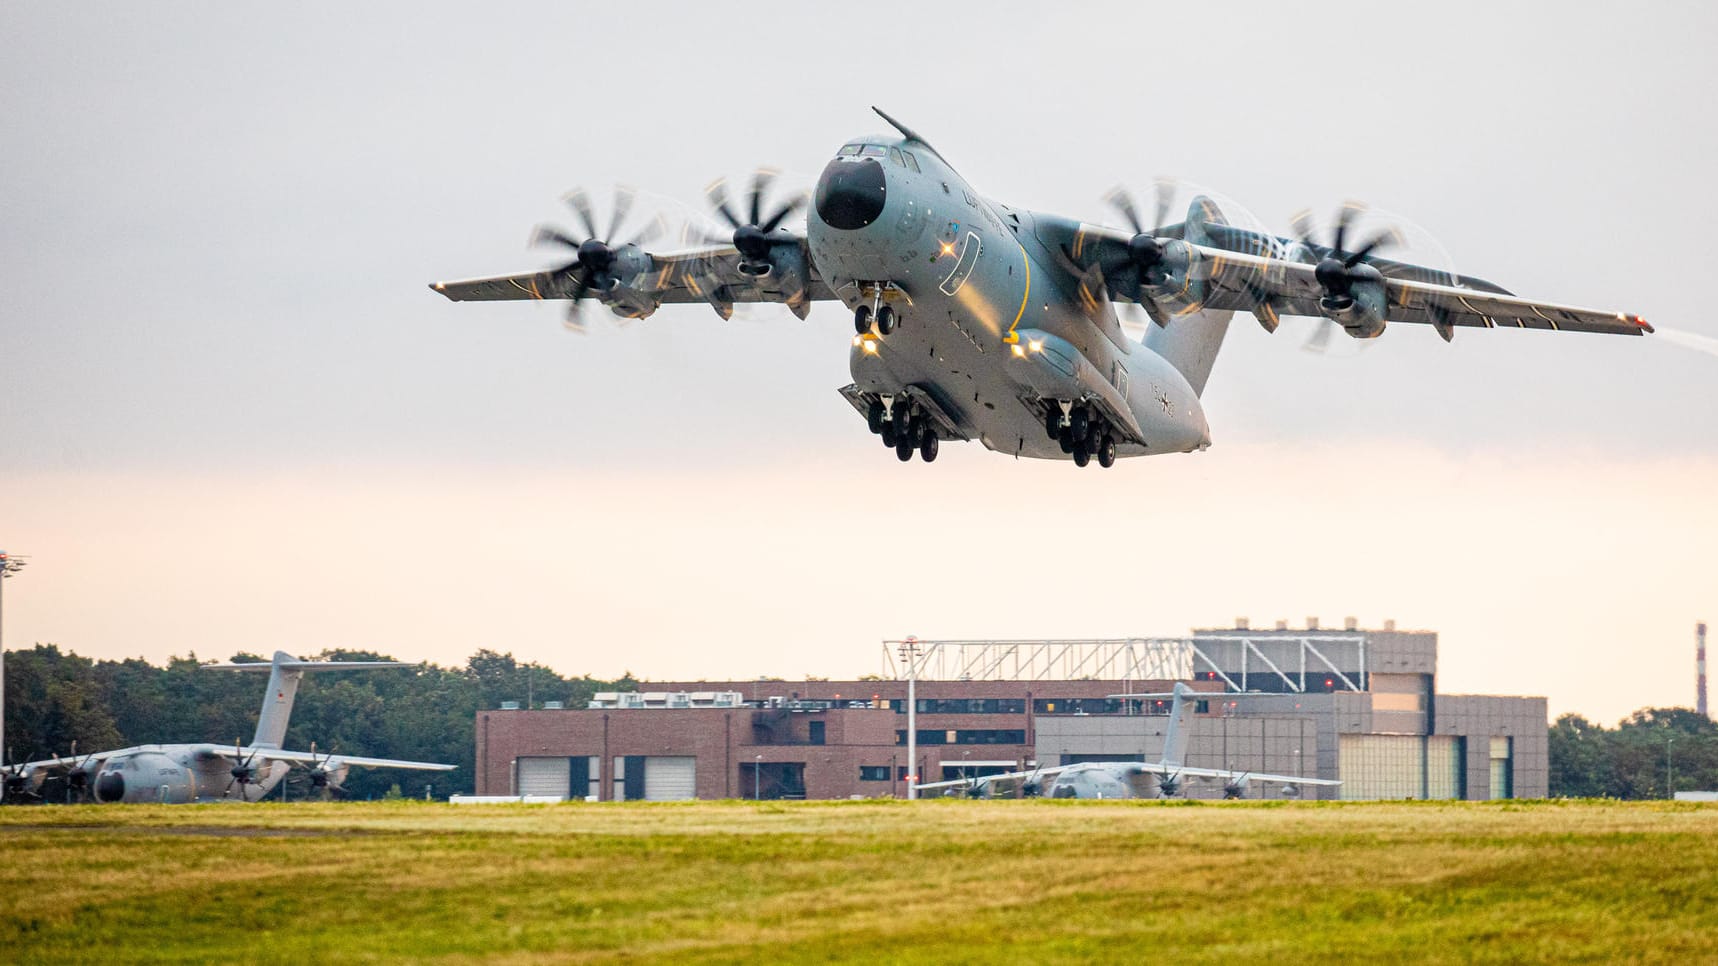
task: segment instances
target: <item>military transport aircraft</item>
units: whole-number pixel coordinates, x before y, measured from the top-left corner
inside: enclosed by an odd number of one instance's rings
[[[74,746],[69,756],[7,766],[3,779],[6,801],[40,800],[39,790],[49,775],[64,774],[70,797],[93,797],[96,802],[140,802],[173,803],[221,801],[257,801],[267,795],[296,766],[306,768],[311,787],[327,794],[338,794],[350,766],[449,771],[454,765],[316,753],[314,744],[308,753],[280,749],[299,683],[304,672],[409,667],[407,663],[383,661],[303,661],[277,650],[271,662],[204,664],[203,669],[271,672],[252,744],[191,744],[145,745],[78,756]]]
[[[1344,206],[1327,238],[1318,239],[1310,218],[1297,217],[1292,239],[1234,226],[1211,198],[1196,197],[1181,224],[1165,224],[1170,195],[1161,191],[1150,227],[1127,194],[1111,195],[1128,228],[1119,230],[1014,207],[983,197],[922,137],[877,109],[899,135],[860,137],[840,147],[819,178],[803,232],[787,226],[805,199],[765,206],[770,174],[754,177],[747,204],[736,211],[720,181],[707,190],[709,201],[732,233],[673,251],[647,252],[650,232],[618,240],[636,194],[621,188],[607,232],[602,232],[585,193],[569,195],[585,237],[545,226],[536,239],[572,251],[573,258],[547,271],[432,284],[451,300],[570,299],[568,324],[582,330],[581,300],[597,300],[623,318],[646,318],[664,303],[707,302],[726,320],[737,302],[779,302],[803,320],[814,301],[838,300],[853,312],[852,383],[839,391],[902,461],[935,459],[941,440],[972,440],[1009,455],[1111,465],[1120,457],[1203,450],[1212,442],[1200,398],[1234,311],[1248,312],[1273,333],[1282,315],[1325,317],[1356,339],[1377,339],[1391,322],[1425,323],[1449,341],[1458,327],[1502,327],[1639,335],[1653,330],[1640,316],[1528,301],[1486,281],[1378,257],[1390,236],[1350,237],[1357,207]],[[1116,302],[1138,304],[1155,323],[1139,343],[1127,338],[1113,308]]]
[[[1172,701],[1162,755],[1157,762],[1089,762],[916,785],[919,791],[960,791],[973,798],[995,795],[999,786],[1016,786],[1024,797],[1099,799],[1180,797],[1186,780],[1218,779],[1224,781],[1224,798],[1245,798],[1253,782],[1281,784],[1286,797],[1297,796],[1302,786],[1339,786],[1340,781],[1304,777],[1186,766],[1185,762],[1191,718],[1197,699],[1216,697],[1232,701],[1245,695],[1198,692],[1179,682],[1171,692],[1112,695],[1115,699]]]

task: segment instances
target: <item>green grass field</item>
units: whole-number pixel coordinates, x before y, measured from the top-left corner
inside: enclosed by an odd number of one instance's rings
[[[25,807],[0,810],[0,961],[217,960],[227,962],[407,959],[797,961],[862,961],[1373,960],[1718,961],[1718,807],[1668,804],[1562,803],[1394,804],[940,801],[916,803],[720,803],[455,807],[424,803]]]

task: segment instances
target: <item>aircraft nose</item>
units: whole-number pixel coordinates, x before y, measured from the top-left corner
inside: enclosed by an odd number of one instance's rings
[[[842,230],[857,230],[869,226],[882,215],[886,199],[886,178],[882,167],[876,160],[867,158],[857,162],[836,160],[829,163],[820,177],[815,196],[815,208],[819,217],[831,227]]]
[[[115,772],[108,772],[98,779],[95,786],[95,796],[98,801],[105,802],[117,802],[124,798],[125,784],[122,776]]]

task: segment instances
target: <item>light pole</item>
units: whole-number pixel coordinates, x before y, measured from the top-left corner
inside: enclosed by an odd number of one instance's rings
[[[1666,742],[1667,791],[1666,799],[1674,799],[1674,787],[1672,753],[1672,744],[1674,740],[1674,735],[1667,735]]]
[[[4,741],[4,659],[3,631],[3,597],[4,581],[12,577],[27,564],[25,558],[0,551],[0,752],[7,759],[11,758]]]
[[[917,658],[919,650],[917,638],[909,636],[899,644],[899,652],[902,660],[907,664],[908,676],[907,717],[907,741],[909,768],[907,788],[907,800],[917,800],[918,767],[916,739],[916,684]]]
[[[762,755],[760,754],[755,756],[754,771],[754,801],[761,800],[760,785],[761,787],[761,769]]]

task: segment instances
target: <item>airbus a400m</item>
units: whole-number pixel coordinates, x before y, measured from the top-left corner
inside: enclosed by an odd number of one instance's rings
[[[570,299],[569,325],[582,328],[581,302],[596,300],[624,318],[646,318],[662,304],[706,302],[726,320],[737,302],[779,302],[803,320],[815,301],[841,301],[850,312],[856,332],[850,353],[851,383],[839,391],[901,460],[934,460],[942,441],[972,440],[1009,455],[1111,465],[1121,457],[1204,450],[1212,439],[1200,398],[1234,312],[1247,312],[1273,333],[1281,316],[1324,317],[1358,340],[1378,338],[1393,321],[1429,324],[1447,341],[1458,327],[1504,327],[1633,335],[1653,331],[1639,316],[1524,300],[1489,282],[1380,257],[1388,236],[1352,239],[1354,208],[1344,208],[1327,236],[1297,218],[1295,238],[1235,226],[1211,198],[1195,197],[1181,223],[1165,224],[1169,196],[1160,193],[1152,225],[1125,195],[1113,199],[1129,225],[1119,230],[1010,206],[981,196],[925,139],[878,110],[898,134],[857,138],[840,147],[820,175],[802,229],[787,222],[800,214],[804,199],[768,204],[770,178],[760,173],[738,211],[719,182],[709,190],[710,202],[732,233],[673,251],[648,251],[649,233],[618,241],[634,195],[622,189],[605,233],[583,192],[569,196],[585,235],[540,228],[538,238],[574,253],[566,263],[540,272],[434,284],[431,288],[453,300]],[[1128,338],[1114,311],[1117,302],[1138,304],[1152,320],[1142,340]]]

